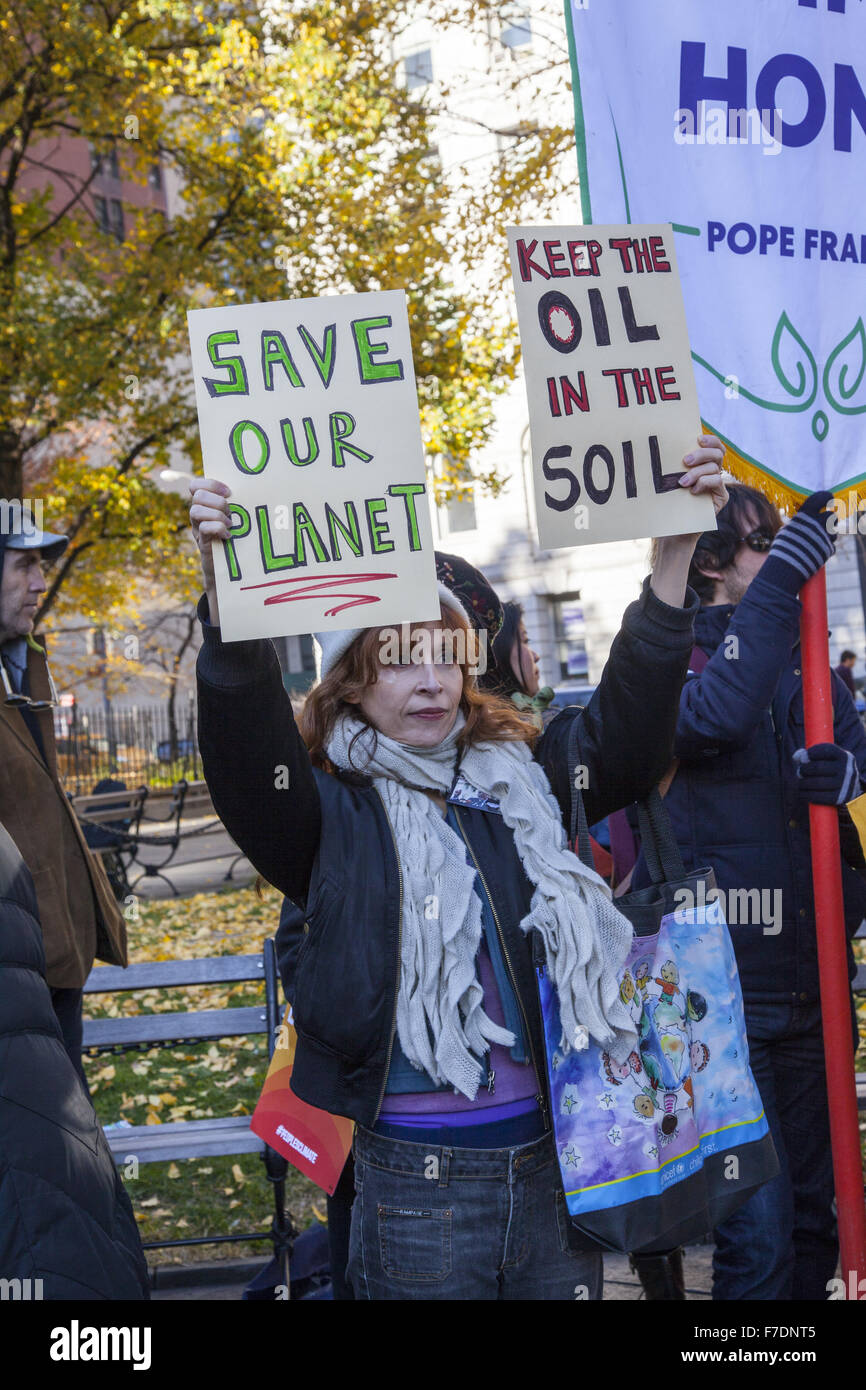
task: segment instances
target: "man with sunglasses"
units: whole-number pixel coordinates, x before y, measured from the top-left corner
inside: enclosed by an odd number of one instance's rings
[[[112,964],[127,964],[125,923],[100,862],[91,854],[59,778],[52,711],[58,701],[44,650],[33,635],[37,609],[46,587],[41,562],[60,557],[68,538],[40,530],[27,510],[6,508],[5,518],[14,524],[0,531],[0,821],[10,834],[34,879],[46,959],[46,978],[67,1051],[81,1079],[82,989],[96,956]]]
[[[825,509],[831,493],[814,493],[784,527],[776,507],[757,490],[733,484],[715,532],[704,533],[696,547],[688,582],[701,598],[689,675],[682,691],[671,782],[665,800],[687,868],[712,865],[726,906],[743,992],[751,1059],[782,1170],[716,1231],[713,1298],[723,1300],[826,1300],[838,1257],[823,1050],[808,811],[809,802],[838,806],[845,856],[842,871],[848,932],[853,935],[866,910],[863,858],[844,804],[861,792],[861,777],[866,771],[866,736],[847,691],[833,673],[834,743],[805,748],[798,592],[834,552]],[[639,859],[633,885],[648,881]]]

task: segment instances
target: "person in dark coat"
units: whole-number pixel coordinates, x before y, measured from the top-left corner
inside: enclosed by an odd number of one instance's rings
[[[701,598],[691,668],[681,695],[672,779],[665,801],[687,870],[708,865],[714,869],[735,950],[743,993],[752,1069],[764,1104],[782,1170],[716,1231],[713,1298],[723,1300],[825,1300],[838,1254],[823,1045],[808,809],[810,803],[838,806],[845,856],[841,865],[847,930],[853,935],[866,910],[863,860],[844,803],[859,794],[866,769],[866,736],[845,686],[833,675],[834,742],[805,748],[798,590],[830,557],[834,546],[825,523],[828,493],[813,494],[783,529],[776,507],[756,489],[733,484],[716,532],[705,533],[696,549],[689,581]],[[649,882],[642,857],[637,860],[632,886]]]
[[[509,703],[480,692],[462,657],[383,655],[395,629],[322,632],[322,677],[295,727],[273,648],[267,641],[221,642],[211,543],[228,536],[227,488],[198,479],[190,513],[202,558],[206,595],[199,608],[206,638],[199,659],[199,735],[206,778],[221,819],[261,873],[298,905],[299,917],[278,943],[278,958],[298,1034],[291,1088],[308,1103],[354,1119],[357,1198],[353,1207],[349,1274],[356,1297],[367,1299],[568,1299],[600,1296],[600,1255],[585,1250],[568,1220],[552,1132],[536,964],[546,962],[569,1036],[607,1038],[618,1053],[633,1045],[634,1027],[623,1025],[616,968],[631,943],[631,928],[613,907],[603,884],[568,850],[564,830],[579,761],[588,771],[585,799],[590,820],[650,789],[669,759],[695,604],[684,585],[694,537],[667,538],[639,600],[629,606],[596,693],[585,710],[566,709],[541,733]],[[720,442],[709,437],[685,462],[684,482],[723,501]],[[467,637],[467,609],[440,583],[441,620],[413,626],[413,635]],[[584,950],[576,967],[570,946],[579,939]],[[541,923],[541,897],[531,885],[546,881]]]
[[[149,1278],[134,1215],[88,1095],[67,1052],[46,981],[44,952],[32,877],[7,830],[0,823],[0,1277],[18,1282],[15,1297],[51,1300],[148,1300]]]
[[[835,673],[849,690],[852,696],[856,696],[856,688],[853,673],[853,669],[856,664],[856,654],[848,649],[841,653],[840,662],[835,668]]]

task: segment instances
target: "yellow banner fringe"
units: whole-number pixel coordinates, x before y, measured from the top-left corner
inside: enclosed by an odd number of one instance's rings
[[[789,512],[796,511],[808,494],[763,471],[758,465],[742,457],[731,445],[727,444],[723,467],[739,482],[752,486],[761,492],[782,510]],[[843,486],[834,491],[834,495],[848,503],[853,493],[857,506],[866,504],[866,479]],[[704,433],[712,433],[711,428],[703,423]]]

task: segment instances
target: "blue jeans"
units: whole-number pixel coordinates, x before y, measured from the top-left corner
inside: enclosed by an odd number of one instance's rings
[[[820,1006],[816,1003],[795,1005],[782,1001],[744,1001],[752,1071],[761,1095],[781,1167],[778,1176],[763,1186],[715,1231],[716,1247],[713,1260],[713,1300],[827,1300],[827,1282],[834,1277],[838,1253],[836,1223],[833,1211],[834,1190]]]
[[[548,1136],[515,1148],[482,1150],[406,1142],[377,1135],[359,1126],[355,1138],[355,1202],[353,1206],[348,1274],[358,1300],[540,1300],[569,1301],[601,1298],[603,1277],[601,1255],[570,1252],[567,1241],[568,1219],[552,1137]]]

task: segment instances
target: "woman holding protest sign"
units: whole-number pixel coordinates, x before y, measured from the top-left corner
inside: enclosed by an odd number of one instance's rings
[[[441,620],[412,625],[412,658],[404,665],[385,663],[387,628],[322,633],[322,675],[296,727],[273,647],[267,640],[221,643],[211,544],[229,534],[225,485],[204,479],[194,492],[191,517],[207,590],[199,610],[206,636],[199,658],[199,735],[206,779],[224,825],[260,872],[299,906],[296,933],[279,943],[282,975],[291,995],[298,1038],[291,1088],[310,1104],[357,1121],[350,1274],[356,1297],[366,1299],[571,1299],[601,1297],[601,1256],[580,1250],[567,1216],[550,1124],[544,1045],[534,963],[544,963],[558,993],[564,1036],[577,1045],[590,1036],[620,1059],[633,1049],[636,1034],[619,996],[619,973],[631,941],[631,927],[613,905],[607,886],[566,847],[564,824],[578,767],[590,821],[648,792],[670,761],[678,697],[688,662],[697,601],[685,585],[696,536],[665,538],[639,600],[629,606],[596,693],[585,710],[568,707],[540,734],[510,702],[480,691],[466,661],[444,659],[444,649],[463,652],[469,617],[454,593],[440,582]],[[683,485],[724,505],[720,441],[705,436],[684,463]]]

